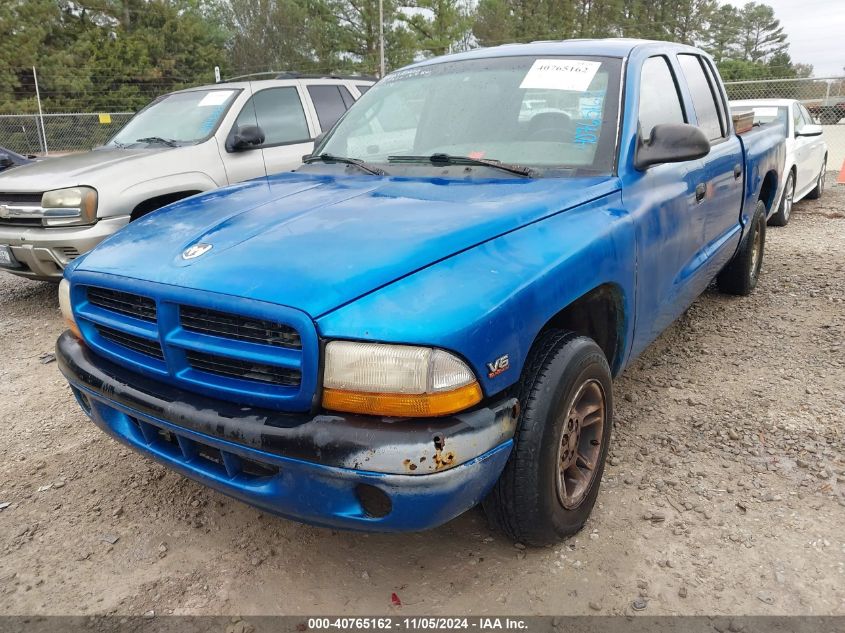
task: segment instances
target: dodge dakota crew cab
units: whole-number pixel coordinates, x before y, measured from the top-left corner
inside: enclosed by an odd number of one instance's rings
[[[508,536],[530,544],[548,543],[580,530],[596,500],[612,430],[613,379],[716,278],[721,290],[740,295],[751,292],[761,274],[767,210],[773,203],[783,159],[783,133],[769,125],[736,136],[713,60],[696,48],[657,42],[606,40],[533,43],[478,50],[421,62],[388,75],[355,103],[295,172],[255,180],[182,201],[139,220],[67,267],[59,299],[69,330],[58,339],[58,363],[85,413],[105,432],[191,478],[273,513],[318,525],[389,531],[426,529],[441,524],[479,503]]]
[[[228,82],[165,94],[138,113],[105,146],[89,152],[50,158],[0,174],[0,270],[33,279],[60,281],[64,266],[133,220],[177,200],[226,185],[295,168],[313,147],[313,138],[330,127],[373,82],[364,78],[317,78],[283,75],[274,79]]]

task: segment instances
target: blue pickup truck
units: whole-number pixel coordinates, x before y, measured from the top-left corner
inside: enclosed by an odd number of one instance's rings
[[[68,267],[58,293],[68,329],[57,341],[59,366],[83,410],[103,431],[190,478],[275,514],[318,525],[380,531],[420,530],[440,525],[479,503],[508,537],[532,544],[550,543],[580,530],[596,501],[612,430],[612,380],[715,279],[722,291],[743,296],[753,290],[760,274],[767,216],[772,210],[783,161],[783,134],[769,126],[736,135],[722,85],[711,58],[696,48],[659,42],[603,40],[551,42],[504,46],[432,59],[391,73],[361,97],[294,172],[259,179],[179,201],[132,224]]]

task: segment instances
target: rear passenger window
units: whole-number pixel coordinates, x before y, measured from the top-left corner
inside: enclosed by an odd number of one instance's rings
[[[695,55],[681,54],[678,58],[691,95],[699,127],[711,142],[723,138],[724,133],[715,93],[706,75],[699,57]]]
[[[356,88],[357,88],[361,95],[365,94],[371,86],[366,84],[362,85],[357,85],[356,83]]]
[[[335,85],[309,85],[308,90],[315,108],[322,131],[328,131],[334,124],[345,112],[347,108],[339,86]]]
[[[642,67],[639,106],[639,122],[643,139],[649,139],[653,128],[658,124],[684,123],[685,119],[676,84],[671,70],[665,57],[658,56],[647,59]]]
[[[254,94],[243,108],[236,122],[236,126],[253,125],[257,123],[265,135],[265,146],[308,141],[310,137],[302,105],[297,89],[293,87],[284,87],[266,89]]]

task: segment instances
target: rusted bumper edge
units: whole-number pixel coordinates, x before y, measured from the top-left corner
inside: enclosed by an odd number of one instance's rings
[[[404,419],[322,413],[317,415],[285,413],[241,405],[188,392],[127,370],[96,355],[67,331],[57,341],[57,359],[59,368],[74,389],[113,405],[128,414],[160,422],[267,453],[334,467],[389,474],[424,475],[445,471],[474,460],[512,439],[518,414],[516,398],[505,398],[467,412],[443,418],[421,419]]]

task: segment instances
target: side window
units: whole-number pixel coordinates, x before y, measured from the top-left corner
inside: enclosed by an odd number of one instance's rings
[[[365,94],[369,89],[372,86],[365,84],[356,84],[356,87],[359,91],[361,95]]]
[[[334,124],[345,112],[347,108],[342,95],[337,85],[309,85],[307,89],[310,95],[315,108],[322,131],[328,131]]]
[[[684,123],[685,119],[674,77],[665,57],[657,56],[646,60],[642,67],[639,103],[639,122],[643,139],[648,139],[653,128],[658,124],[677,123]]]
[[[700,59],[698,55],[680,54],[678,58],[690,92],[697,117],[699,127],[711,141],[722,139],[724,132],[717,103],[716,95],[706,75]]]
[[[236,126],[257,124],[265,134],[265,146],[287,143],[304,142],[310,138],[304,112],[297,89],[293,87],[267,88],[254,94],[246,104],[237,119]]]

